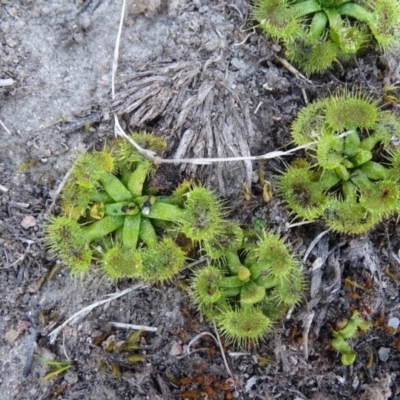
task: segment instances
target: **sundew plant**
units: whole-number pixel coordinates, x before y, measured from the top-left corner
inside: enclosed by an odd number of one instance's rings
[[[370,1],[362,0],[355,1],[339,0],[256,0],[253,12],[254,17],[258,22],[260,27],[269,35],[282,41],[285,45],[287,58],[307,74],[321,72],[329,68],[335,60],[345,60],[370,44],[376,44],[380,49],[392,51],[399,47],[400,35],[400,3],[396,0],[374,0]]]
[[[52,218],[46,229],[45,238],[49,251],[70,268],[73,275],[86,274],[93,263],[98,264],[106,275],[114,279],[138,278],[151,283],[169,281],[185,264],[188,250],[193,255],[197,250],[206,258],[208,265],[197,270],[191,281],[190,290],[194,304],[205,317],[215,322],[227,339],[244,345],[257,342],[262,339],[271,331],[274,321],[281,317],[287,310],[301,301],[304,287],[304,279],[298,262],[291,254],[283,239],[262,229],[245,231],[235,222],[227,220],[225,207],[217,195],[205,187],[185,180],[170,196],[160,195],[150,186],[148,177],[154,165],[145,159],[126,141],[118,139],[113,141],[102,151],[86,153],[79,158],[62,193],[61,204],[62,215]],[[147,134],[135,134],[131,137],[141,145],[156,151],[162,151],[166,145],[163,140]]]
[[[322,218],[331,229],[338,232],[358,234],[365,233],[383,219],[399,211],[400,146],[398,142],[400,135],[400,121],[393,112],[380,110],[377,103],[360,92],[345,91],[341,94],[317,101],[303,109],[292,124],[291,132],[294,143],[298,145],[315,142],[314,146],[307,152],[307,157],[295,160],[279,178],[279,192],[296,217],[309,221]]]
[[[113,140],[104,151],[83,154],[78,160],[69,180],[63,189],[61,205],[62,215],[52,219],[46,230],[45,239],[50,252],[54,253],[62,262],[70,267],[73,274],[85,274],[95,260],[111,278],[137,277],[149,282],[161,282],[170,278],[182,268],[186,259],[186,253],[176,242],[180,234],[194,243],[204,236],[212,236],[212,232],[216,231],[221,219],[221,205],[212,192],[201,186],[185,183],[170,196],[160,196],[148,183],[148,177],[154,165],[142,156],[124,139]],[[162,139],[142,133],[132,135],[133,139],[142,145],[155,151],[162,151],[165,147],[165,143]]]
[[[300,302],[304,291],[304,278],[299,263],[291,254],[288,247],[283,239],[273,233],[262,230],[257,233],[253,230],[244,231],[238,226],[232,223],[224,223],[224,229],[212,240],[205,240],[202,244],[205,252],[211,260],[210,265],[197,271],[192,281],[191,288],[193,300],[202,314],[215,323],[228,340],[243,345],[256,344],[270,333],[274,322],[283,316],[286,311]]]

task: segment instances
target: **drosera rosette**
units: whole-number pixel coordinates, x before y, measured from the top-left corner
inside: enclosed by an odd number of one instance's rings
[[[400,190],[398,183],[399,171],[399,150],[397,144],[400,133],[400,121],[394,113],[380,110],[376,101],[359,91],[345,90],[341,93],[315,102],[303,109],[293,123],[291,130],[294,143],[298,145],[314,142],[314,146],[307,151],[307,158],[295,160],[279,178],[278,183],[279,192],[295,216],[308,222],[322,217],[330,228],[337,232],[358,234],[365,233],[383,219],[397,212],[399,208]]]
[[[234,231],[231,226],[226,226],[227,236],[233,239],[222,242],[217,254],[213,246],[206,245],[202,248],[206,251],[211,249],[212,264],[197,271],[191,283],[191,294],[195,304],[203,315],[210,320],[215,322],[218,328],[228,341],[234,342],[244,346],[257,343],[268,335],[271,331],[275,320],[291,307],[297,305],[301,301],[304,290],[304,279],[298,262],[291,254],[285,241],[276,235],[262,230],[258,235],[254,230],[238,234],[238,225]],[[239,237],[243,238],[240,244]],[[279,314],[274,311],[280,310]]]
[[[254,5],[253,16],[265,33],[283,42],[286,50],[286,57],[292,62],[297,65],[307,74],[322,72],[330,67],[334,61],[345,60],[370,44],[376,43],[380,49],[392,51],[399,47],[400,33],[400,3],[396,0],[353,1],[343,0],[257,0]]]
[[[185,262],[185,253],[175,242],[168,229],[185,223],[190,216],[171,196],[157,196],[147,182],[150,173],[153,167],[152,163],[142,157],[131,145],[118,139],[108,144],[107,148],[100,152],[85,153],[76,163],[62,196],[61,205],[64,215],[52,219],[46,229],[45,239],[51,252],[71,268],[72,274],[85,273],[94,259],[102,266],[105,273],[112,278],[139,277],[149,282],[164,281],[170,278],[182,268]],[[165,146],[165,142],[150,135],[142,133],[133,135],[134,139],[159,151]],[[164,229],[159,229],[157,225],[162,225]]]

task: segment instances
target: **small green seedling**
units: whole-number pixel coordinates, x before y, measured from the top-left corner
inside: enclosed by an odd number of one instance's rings
[[[142,333],[141,331],[133,331],[122,344],[118,344],[114,341],[108,341],[108,342],[105,348],[106,356],[99,359],[97,364],[99,369],[104,372],[109,372],[113,376],[117,378],[122,378],[121,367],[130,368],[138,363],[145,361],[145,357],[137,353],[137,351],[140,347],[138,342]]]
[[[72,367],[72,365],[71,361],[65,360],[67,361],[48,360],[38,356],[36,356],[39,361],[45,365],[49,366],[52,370],[44,376],[41,380],[42,382],[56,378],[59,375],[66,371]]]
[[[400,34],[400,3],[396,0],[353,1],[341,0],[256,0],[253,13],[261,28],[268,34],[275,38],[282,40],[286,48],[286,57],[301,68],[307,74],[324,71],[329,68],[335,60],[346,59],[349,55],[353,55],[370,43],[372,38],[382,50],[393,50],[399,46]]]
[[[357,336],[359,330],[365,331],[369,329],[372,325],[367,321],[362,319],[358,314],[359,313],[355,311],[351,317],[343,327],[339,330],[333,332],[333,338],[331,342],[333,348],[337,350],[341,355],[341,361],[343,365],[348,366],[354,363],[356,357],[356,353],[352,350],[350,345],[346,340],[354,338]]]
[[[147,180],[153,166],[151,162],[142,157],[128,142],[119,139],[114,141],[103,151],[84,154],[80,157],[62,193],[62,206],[63,215],[52,219],[46,230],[45,240],[50,251],[71,268],[72,274],[81,274],[87,272],[93,260],[97,260],[107,275],[113,278],[138,277],[149,282],[161,282],[167,280],[181,269],[185,262],[186,254],[174,241],[181,233],[194,242],[213,236],[218,231],[222,217],[222,207],[215,195],[206,188],[184,182],[172,196],[160,196],[148,185]],[[162,151],[165,147],[165,143],[162,139],[146,134],[134,134],[133,139],[144,146],[156,151]]]
[[[273,322],[282,316],[289,308],[298,304],[301,300],[304,289],[304,279],[298,263],[292,256],[283,240],[277,236],[263,230],[259,236],[254,230],[243,232],[236,224],[228,223],[218,237],[211,241],[203,241],[203,247],[208,256],[214,260],[213,264],[199,270],[194,276],[191,286],[193,299],[199,310],[209,319],[215,322],[223,335],[230,341],[244,345],[249,344],[255,344],[271,332]]]
[[[310,221],[322,217],[331,229],[338,232],[360,234],[366,232],[383,219],[399,211],[399,203],[400,189],[398,183],[400,171],[400,148],[397,144],[400,133],[400,120],[391,111],[381,111],[374,101],[360,93],[345,91],[343,94],[316,101],[303,109],[292,124],[291,131],[294,142],[298,145],[316,142],[308,153],[308,157],[294,161],[279,179],[279,191],[289,207],[297,217]]]

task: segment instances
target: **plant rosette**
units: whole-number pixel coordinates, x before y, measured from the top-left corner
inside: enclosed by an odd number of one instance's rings
[[[359,234],[367,232],[384,218],[398,212],[400,191],[398,183],[399,171],[400,150],[395,146],[396,138],[400,137],[400,120],[391,111],[381,111],[375,102],[359,92],[344,91],[342,94],[317,101],[303,109],[292,124],[291,131],[294,143],[299,146],[315,141],[315,146],[307,152],[308,159],[295,160],[279,178],[278,187],[281,195],[295,216],[310,221],[322,217],[328,226],[336,232]]]
[[[266,33],[274,38],[282,40],[286,48],[286,57],[308,74],[322,72],[330,67],[335,60],[346,59],[349,55],[353,55],[370,43],[372,38],[381,49],[392,51],[399,47],[400,33],[400,3],[396,0],[353,1],[339,0],[257,0],[253,10],[253,14],[259,25]]]
[[[93,259],[97,260],[108,276],[117,279],[127,277],[138,277],[149,282],[161,282],[170,278],[182,268],[186,258],[184,250],[176,244],[174,239],[183,234],[195,242],[217,230],[222,220],[220,202],[212,192],[201,186],[185,183],[171,196],[158,196],[148,183],[148,176],[153,167],[152,163],[143,157],[126,141],[118,139],[111,142],[104,151],[84,154],[79,158],[63,191],[61,205],[63,215],[52,219],[46,230],[45,239],[50,251],[71,268],[73,275],[87,272]],[[155,151],[162,151],[165,147],[165,143],[162,139],[142,133],[131,136],[136,142]]]
[[[254,231],[242,233],[237,229],[233,233],[232,226],[226,226],[226,235],[221,232],[221,237],[227,237],[231,239],[223,241],[219,249],[218,258],[213,247],[211,253],[211,258],[215,260],[214,264],[201,269],[196,272],[191,284],[191,292],[193,300],[200,311],[210,320],[214,321],[223,335],[230,341],[243,345],[254,344],[266,337],[271,331],[274,321],[282,316],[285,311],[300,302],[304,291],[304,279],[298,263],[293,257],[284,241],[276,235],[263,231],[259,237]],[[204,249],[208,255],[209,244],[205,244]]]

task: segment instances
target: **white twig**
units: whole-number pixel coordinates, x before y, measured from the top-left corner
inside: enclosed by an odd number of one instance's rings
[[[10,190],[6,187],[0,184],[0,191],[2,191],[6,193]]]
[[[303,352],[305,360],[308,360],[309,351],[308,350],[308,336],[309,332],[315,313],[313,310],[311,313],[309,313],[303,322],[302,339],[303,337]]]
[[[293,223],[286,223],[285,226],[288,230],[289,229],[295,227],[304,225],[309,224],[315,222],[313,221],[299,221],[301,222]]]
[[[87,315],[95,308],[99,306],[114,300],[134,290],[141,289],[145,288],[149,286],[142,283],[138,283],[132,287],[124,290],[124,291],[117,293],[107,294],[108,298],[104,300],[98,301],[82,309],[73,315],[69,318],[61,325],[48,334],[50,344],[53,344],[57,338],[58,334],[62,331],[64,327],[68,325],[72,325],[76,323]]]
[[[227,371],[230,376],[233,377],[233,375],[228,365],[223,347],[219,337],[217,329],[215,324],[214,322],[214,327],[217,337],[215,337],[212,333],[208,332],[202,332],[191,339],[187,347],[186,351],[189,356],[191,353],[190,348],[193,344],[195,342],[199,339],[204,336],[210,336],[220,348],[221,354]]]
[[[8,79],[0,79],[0,87],[9,86],[13,85],[14,84],[14,80],[10,78],[6,78]]]
[[[11,135],[11,132],[10,131],[0,119],[0,124],[6,132],[10,135]]]
[[[330,229],[327,229],[319,234],[310,244],[307,249],[303,258],[302,262],[305,263],[309,255],[314,247],[322,237],[330,231]]]
[[[220,338],[215,322],[213,322],[214,328],[218,341],[218,342],[225,367],[229,375],[233,378],[233,375],[229,367],[225,354],[224,349],[221,342]]]
[[[152,327],[141,325],[130,324],[117,322],[110,322],[110,324],[118,328],[130,329],[135,330],[145,331],[152,332],[156,332],[157,330],[157,328],[156,327]]]
[[[286,60],[279,57],[275,55],[276,58],[288,71],[292,73],[295,77],[300,78],[307,82],[307,83],[312,84],[312,83],[313,82],[308,79],[295,68]]]
[[[217,339],[212,333],[208,332],[201,332],[193,338],[191,339],[187,347],[187,354],[191,355],[191,351],[190,348],[193,344],[194,343],[202,337],[205,336],[209,336],[214,340],[216,344],[218,344],[218,340]]]
[[[115,97],[115,82],[116,74],[118,67],[119,50],[122,32],[124,18],[126,5],[126,0],[123,0],[119,26],[114,53],[112,68],[111,86],[112,96],[113,100]],[[130,137],[126,134],[120,125],[119,121],[116,114],[114,114],[114,123],[115,121],[114,133],[116,136],[120,136],[126,139],[137,150],[145,157],[148,158],[154,162],[157,163],[156,153],[153,151],[145,149],[140,146]]]

